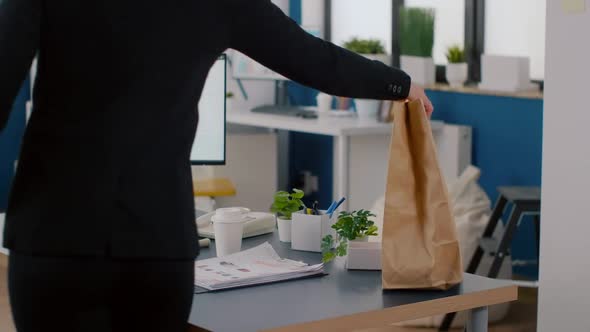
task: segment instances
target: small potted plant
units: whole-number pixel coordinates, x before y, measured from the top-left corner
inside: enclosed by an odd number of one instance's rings
[[[446,69],[446,78],[448,82],[451,87],[461,87],[466,82],[468,74],[468,67],[465,61],[465,53],[464,49],[457,45],[455,45],[448,48],[446,55],[448,62]]]
[[[277,215],[277,221],[279,233],[279,238],[281,242],[291,242],[291,226],[292,214],[306,207],[302,201],[303,196],[304,198],[304,191],[294,188],[292,193],[281,191],[277,192],[274,196],[274,201],[271,207],[271,211]]]
[[[401,7],[399,15],[399,23],[400,51],[401,55],[400,60],[401,68],[411,77],[413,82],[422,85],[427,85],[434,84],[435,80],[435,66],[432,54],[434,42],[434,32],[435,14],[433,9],[425,8]]]
[[[378,228],[370,218],[376,216],[372,212],[365,210],[349,212],[344,211],[339,214],[337,222],[332,227],[336,232],[336,239],[331,235],[325,236],[322,240],[322,245],[323,263],[331,262],[337,256],[341,257],[347,255],[348,247],[349,242],[367,242],[369,236],[376,236]]]
[[[365,39],[353,38],[344,44],[344,48],[357,53],[371,60],[376,60],[382,62],[387,65],[391,65],[391,57],[387,55],[384,47],[381,41],[374,39]],[[380,105],[380,101],[376,100],[362,99],[355,99],[355,103],[357,115],[360,120],[373,121],[377,121],[377,115]]]
[[[234,93],[230,91],[226,93],[226,110],[231,111],[233,108]]]
[[[371,60],[375,60],[380,61],[388,65],[392,64],[391,63],[391,59],[389,55],[387,55],[384,47],[381,41],[374,39],[361,39],[356,37],[344,43],[344,48],[361,55]]]

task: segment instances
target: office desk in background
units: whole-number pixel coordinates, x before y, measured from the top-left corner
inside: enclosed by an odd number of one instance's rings
[[[384,328],[394,323],[457,311],[471,310],[472,327],[469,332],[487,332],[487,307],[493,305],[517,300],[517,287],[509,282],[465,274],[463,283],[447,291],[381,291],[381,271],[349,271],[344,269],[342,259],[326,266],[328,276],[232,290],[222,292],[198,294],[194,296],[192,311],[189,322],[204,329],[217,332],[236,331],[244,332],[261,331],[291,332],[298,331],[350,331],[374,328]],[[321,254],[290,250],[290,244],[278,242],[278,235],[270,234],[245,240],[243,244],[243,250],[269,241],[281,257],[302,261],[312,264],[321,261]],[[201,250],[200,260],[215,256],[214,241],[210,248]]]
[[[332,154],[333,162],[333,197],[335,201],[343,197],[349,198],[342,205],[343,210],[352,209],[369,208],[377,198],[381,196],[385,190],[385,181],[388,151],[392,129],[392,123],[366,122],[360,121],[355,118],[323,117],[316,119],[307,119],[278,115],[254,113],[247,110],[232,110],[227,112],[227,122],[230,124],[330,136],[334,137],[334,145]],[[431,121],[434,136],[443,131],[445,124],[439,121]],[[351,178],[351,171],[360,171],[365,174],[356,174]],[[469,160],[456,161],[466,165],[471,161],[469,155]],[[452,166],[454,175],[456,176],[458,166]],[[279,160],[279,166],[283,160]]]

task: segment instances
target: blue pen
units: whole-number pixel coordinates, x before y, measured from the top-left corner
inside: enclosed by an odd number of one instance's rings
[[[333,211],[334,206],[338,203],[335,201],[334,200],[326,211],[326,214],[331,214]]]
[[[340,200],[332,210],[330,213],[330,217],[332,217],[334,210],[335,212],[338,208],[346,199],[345,197],[342,197]]]

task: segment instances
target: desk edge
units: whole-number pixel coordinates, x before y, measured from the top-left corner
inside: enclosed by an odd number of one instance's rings
[[[302,331],[317,332],[329,330],[356,330],[386,327],[396,323],[426,317],[467,310],[499,304],[514,301],[518,299],[518,288],[515,284],[502,287],[468,294],[458,295],[427,301],[378,310],[360,313],[317,321],[297,324],[266,330],[266,332],[294,332]]]

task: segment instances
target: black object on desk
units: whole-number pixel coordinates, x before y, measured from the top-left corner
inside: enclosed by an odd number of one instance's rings
[[[281,115],[286,116],[307,118],[314,119],[318,117],[317,112],[315,111],[303,109],[301,107],[291,106],[286,106],[278,105],[280,106],[270,105],[266,105],[253,108],[251,111],[255,113],[259,113],[277,115]]]
[[[446,291],[415,290],[399,291],[382,291],[380,271],[350,271],[345,269],[343,260],[337,260],[324,268],[330,274],[325,277],[239,289],[224,292],[195,294],[189,322],[211,331],[258,331],[296,324],[336,318],[388,309],[404,305],[430,302],[438,300],[455,301],[450,299],[455,295],[469,295],[472,302],[474,297],[478,298],[477,307],[486,307],[490,292],[508,288],[508,292],[514,292],[515,287],[508,282],[488,279],[471,275],[465,275],[464,283]],[[243,240],[242,249],[248,249],[268,241],[281,257],[303,261],[309,264],[315,264],[321,262],[321,254],[290,250],[290,243],[280,243],[276,234],[269,234]],[[199,259],[214,258],[215,248],[213,244],[210,248],[202,250]],[[438,309],[448,307],[439,303],[431,304]],[[504,301],[516,300],[517,295],[513,293],[513,298]],[[462,310],[473,308],[463,304]],[[394,322],[396,317],[387,318]],[[433,312],[433,314],[440,314],[445,312]],[[365,324],[363,319],[359,324]]]
[[[478,246],[472,257],[466,270],[467,273],[476,273],[484,254],[488,254],[494,257],[493,263],[487,275],[490,278],[497,278],[504,259],[505,257],[510,255],[511,240],[516,231],[520,220],[526,214],[535,214],[534,222],[537,245],[537,260],[539,256],[540,230],[541,187],[498,187],[499,196],[491,216],[487,224],[483,235],[479,240]],[[500,240],[494,239],[493,236],[498,223],[503,215],[508,204],[512,204],[513,208]],[[456,313],[448,313],[444,318],[438,331],[449,331]]]

